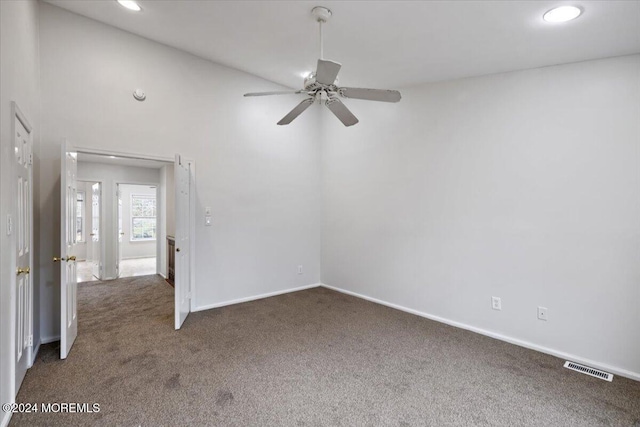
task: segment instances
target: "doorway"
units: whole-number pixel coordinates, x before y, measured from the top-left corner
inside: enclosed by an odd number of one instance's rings
[[[118,224],[117,243],[117,277],[122,278],[158,274],[159,247],[158,242],[158,185],[148,185],[121,183],[116,183],[117,220]]]
[[[76,241],[74,249],[77,258],[76,267],[77,281],[80,283],[98,281],[102,279],[101,248],[102,241],[101,234],[101,211],[102,183],[100,182],[77,180],[76,208]]]
[[[174,303],[174,329],[180,329],[195,303],[192,290],[195,284],[193,251],[195,230],[195,163],[178,155],[171,161],[78,149],[66,141],[62,146],[61,171],[61,234],[64,238],[61,242],[61,256],[54,259],[61,262],[61,303],[60,307],[61,335],[60,355],[62,359],[67,357],[77,335],[78,327],[77,305],[78,291],[76,269],[77,259],[74,246],[67,243],[77,238],[76,228],[78,224],[75,211],[77,207],[76,180],[92,182],[91,188],[99,197],[99,228],[101,279],[96,286],[109,294],[109,283],[133,285],[155,277],[156,284],[159,276],[168,277],[168,231],[174,229],[174,240],[175,280],[173,285]],[[145,278],[120,278],[120,261],[125,262],[125,240],[154,240],[156,248],[155,257],[155,273]],[[126,205],[131,200],[135,205],[129,208],[134,214],[126,215]],[[92,282],[82,284],[81,289],[88,287]],[[143,192],[141,185],[147,187],[148,193]],[[137,267],[134,274],[141,274]],[[164,285],[170,287],[165,281],[160,280]]]

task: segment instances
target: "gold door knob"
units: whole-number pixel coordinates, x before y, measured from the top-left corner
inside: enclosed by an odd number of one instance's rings
[[[65,261],[65,258],[59,257],[53,257],[53,262]]]
[[[71,261],[76,261],[76,256],[69,256],[66,261],[68,262]]]
[[[17,275],[24,274],[29,274],[30,272],[30,268],[28,267],[23,268],[19,267],[18,267],[16,271]]]

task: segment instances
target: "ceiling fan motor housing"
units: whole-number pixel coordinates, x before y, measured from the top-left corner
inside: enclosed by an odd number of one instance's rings
[[[303,88],[306,90],[312,88],[316,83],[316,72],[312,72],[304,79]],[[334,86],[338,86],[339,84],[339,77],[336,77],[336,78],[333,84]]]

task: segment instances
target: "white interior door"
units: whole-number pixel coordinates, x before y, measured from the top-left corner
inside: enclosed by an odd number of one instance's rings
[[[33,258],[32,251],[32,232],[33,226],[32,217],[33,211],[32,188],[32,138],[31,129],[26,120],[16,107],[15,122],[14,146],[15,158],[13,177],[17,192],[16,199],[16,233],[15,237],[16,263],[15,268],[16,274],[15,289],[16,315],[15,346],[16,368],[15,390],[18,391],[32,360],[32,317],[33,281],[30,272]]]
[[[53,260],[60,261],[61,295],[61,311],[60,315],[61,321],[61,358],[66,359],[77,335],[78,320],[77,315],[77,290],[76,257],[72,252],[76,241],[76,213],[77,205],[76,201],[77,183],[77,154],[69,143],[63,143],[61,157],[61,257]]]
[[[175,297],[175,330],[180,329],[190,311],[190,304],[191,294],[190,290],[191,278],[190,240],[191,228],[191,164],[183,159],[177,154],[174,166],[175,186]]]
[[[117,184],[116,194],[117,198],[117,218],[118,224],[117,247],[116,274],[116,277],[120,277],[120,267],[122,259],[122,240],[124,235],[123,226],[123,204],[120,186],[120,184]]]
[[[101,247],[100,222],[101,198],[101,183],[94,183],[92,186],[92,204],[91,213],[92,217],[91,222],[92,227],[91,236],[91,251],[92,273],[98,280],[102,280]]]

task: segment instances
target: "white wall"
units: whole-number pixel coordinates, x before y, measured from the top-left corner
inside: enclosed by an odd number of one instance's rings
[[[322,164],[323,202],[322,276],[323,283],[557,351],[569,353],[640,376],[640,150],[640,56],[636,55],[404,88],[402,101],[398,105],[349,101],[349,106],[362,122],[347,130],[326,112],[323,118],[325,133]],[[537,306],[548,307],[549,321],[537,321]],[[492,296],[502,297],[502,311],[493,311],[489,303]]]
[[[116,277],[117,246],[116,239],[118,231],[117,214],[116,183],[142,183],[158,185],[160,181],[160,169],[141,167],[136,167],[89,162],[79,160],[78,165],[78,179],[84,181],[101,182],[102,190],[102,221],[101,238],[104,242],[103,267],[103,279],[108,280]],[[155,256],[155,242],[147,243],[152,252],[151,256]],[[125,246],[128,242],[128,235],[124,235],[122,240]],[[127,224],[123,224],[124,229]]]
[[[157,188],[160,183],[160,176],[158,175],[158,184],[153,187],[147,186],[122,184],[120,187],[122,202],[123,232],[121,253],[122,259],[127,259],[156,257],[157,244],[156,240],[140,241],[132,241],[131,211],[131,195],[145,195],[156,196]],[[158,218],[159,223],[163,221]],[[158,228],[156,229],[159,238]],[[158,173],[161,171],[157,170]]]
[[[14,347],[11,339],[13,327],[11,289],[15,282],[15,252],[5,231],[5,222],[8,214],[15,216],[15,205],[13,195],[14,185],[11,176],[11,162],[14,158],[12,147],[12,133],[13,119],[10,102],[15,101],[34,129],[34,183],[38,181],[39,145],[41,131],[40,108],[38,14],[38,3],[34,1],[11,2],[1,1],[0,6],[0,175],[0,215],[2,227],[0,234],[0,403],[14,401],[13,389],[14,377],[12,365]],[[38,243],[37,238],[34,242],[34,265],[30,267],[34,273],[34,299],[35,313],[34,342],[37,346],[40,342],[38,307],[39,302],[38,285],[39,273],[35,266],[42,262],[38,252]],[[0,425],[5,425],[10,415],[0,411]],[[37,186],[34,185],[34,197],[38,197]]]
[[[59,244],[59,144],[64,137],[79,146],[172,158],[177,151],[196,162],[196,205],[195,296],[198,306],[205,306],[319,282],[320,238],[319,126],[317,111],[310,110],[289,126],[276,126],[276,122],[299,102],[297,97],[243,98],[246,91],[274,90],[280,87],[257,77],[206,61],[185,53],[71,13],[48,4],[41,4],[41,52],[44,131],[42,141],[41,195],[39,209],[49,214],[41,219],[42,254],[47,258],[57,252]],[[51,265],[43,265],[42,301],[48,301],[43,306],[42,335],[58,335],[59,283]],[[204,227],[204,206],[212,206],[214,222],[212,227]],[[147,92],[146,102],[136,102],[130,94],[139,86]],[[304,265],[304,275],[297,275],[297,265]]]

